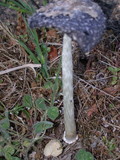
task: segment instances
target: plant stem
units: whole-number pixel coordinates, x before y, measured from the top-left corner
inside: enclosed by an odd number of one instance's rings
[[[75,142],[77,139],[76,131],[76,127],[74,115],[74,109],[73,92],[73,71],[72,54],[72,46],[71,41],[72,41],[70,37],[65,34],[64,35],[63,40],[63,44],[62,61],[62,73],[63,91],[63,96],[64,114],[65,131],[64,134],[63,139],[65,142],[70,144],[71,143]]]

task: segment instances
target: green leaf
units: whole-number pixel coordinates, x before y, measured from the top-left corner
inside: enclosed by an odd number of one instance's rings
[[[37,133],[42,133],[43,131],[47,131],[45,130],[53,127],[53,123],[48,121],[42,121],[40,122],[36,122],[38,123],[34,124],[33,129],[34,127],[34,132]]]
[[[4,80],[0,79],[0,83],[3,83],[3,81]]]
[[[91,153],[86,151],[87,150],[82,149],[80,150],[76,153],[75,158],[77,160],[94,160],[94,158],[92,154]]]
[[[44,83],[44,87],[47,89],[52,89],[54,84],[50,81],[48,81]]]
[[[3,156],[3,148],[0,144],[0,157]]]
[[[4,150],[4,153],[10,153],[8,154],[13,155],[15,151],[14,147],[11,145],[6,145],[3,150]]]
[[[47,114],[48,116],[51,120],[55,120],[59,115],[59,111],[57,107],[51,107],[47,110]]]
[[[120,71],[120,68],[114,67],[108,67],[108,70],[114,74],[115,74]]]
[[[7,118],[5,118],[0,121],[0,126],[1,128],[7,130],[5,129],[9,129],[10,125],[9,119]]]
[[[110,141],[108,145],[109,152],[110,151],[111,151],[115,150],[116,146],[117,145],[112,142],[114,141]]]
[[[57,69],[57,71],[55,75],[56,75],[55,82],[52,88],[53,92],[51,96],[51,102],[50,106],[53,106],[57,96],[58,96],[59,89],[62,87],[60,87],[62,83],[61,82],[61,78],[60,80],[59,76],[61,69],[61,61],[60,59],[59,65]]]
[[[31,116],[29,111],[25,110],[23,110],[23,112],[27,118],[30,118]]]
[[[35,104],[38,109],[46,110],[47,108],[46,103],[45,105],[45,100],[42,98],[37,99],[35,100]]]
[[[0,101],[0,112],[5,110],[4,107],[1,103]],[[2,117],[1,114],[0,116]]]
[[[20,112],[26,109],[22,106],[18,105],[16,105],[11,111],[12,113],[18,115],[19,113]]]
[[[20,158],[16,157],[12,157],[12,160],[22,160]]]
[[[39,64],[40,62],[39,61],[34,54],[25,44],[25,43],[19,40],[18,40],[20,44],[26,51],[29,55],[29,57],[34,63]]]
[[[16,148],[17,147],[18,149],[21,145],[21,141],[20,141],[17,139],[12,142],[12,143],[15,147]]]
[[[0,135],[0,147],[3,143],[3,146],[5,142],[3,136]]]
[[[9,141],[11,137],[10,138],[9,132],[5,129],[2,128],[0,124],[0,131],[5,140]]]
[[[32,101],[32,97],[29,95],[24,95],[23,100],[23,106],[30,108],[29,109],[33,106]]]
[[[47,0],[43,0],[43,4],[44,6],[47,5]]]
[[[1,2],[0,1],[0,5],[10,8],[23,13],[33,13],[34,9],[33,7],[29,6],[30,5],[20,0],[14,1],[16,0],[7,0],[4,2],[5,1]]]
[[[6,151],[5,156],[6,160],[13,160],[13,156],[11,156],[11,154],[7,152]]]
[[[25,141],[24,139],[23,146],[28,147],[31,145],[30,141],[31,140],[27,139]]]
[[[111,85],[113,85],[117,84],[118,78],[119,77],[116,76],[112,77],[112,80]]]
[[[114,103],[110,104],[109,105],[110,108],[114,108],[116,106],[113,104]]]

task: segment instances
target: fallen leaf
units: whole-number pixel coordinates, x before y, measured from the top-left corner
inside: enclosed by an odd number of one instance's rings
[[[36,82],[34,81],[32,82],[31,83],[31,88],[37,88],[38,87]]]
[[[15,40],[15,39],[11,37],[9,40],[9,46],[11,46],[9,47],[14,46],[18,44],[17,40]]]
[[[35,45],[32,41],[28,41],[28,47],[29,47],[31,51],[35,51]]]
[[[48,52],[48,57],[49,61],[53,61],[58,55],[57,49],[53,46],[52,45],[49,53]]]
[[[57,36],[57,33],[55,29],[51,29],[47,32],[47,36],[54,38],[58,37]]]
[[[19,12],[18,12],[17,25],[16,29],[17,33],[15,33],[19,36],[20,35],[25,35],[27,32],[26,26],[23,18],[21,13]]]
[[[87,116],[90,117],[94,114],[92,113],[97,113],[98,112],[97,105],[95,104],[93,104],[92,107],[90,107],[87,111]]]
[[[103,91],[109,94],[114,95],[118,92],[120,91],[120,86],[118,85],[113,86],[115,87],[108,87],[103,89]],[[100,92],[99,95],[103,95],[105,93]]]

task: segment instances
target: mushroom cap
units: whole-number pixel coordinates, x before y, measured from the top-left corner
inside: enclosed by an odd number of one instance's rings
[[[63,32],[64,33],[65,33],[78,43],[83,53],[84,52],[89,52],[100,40],[103,33],[105,29],[106,23],[105,25],[106,20],[105,16],[102,11],[100,7],[95,3],[90,0],[63,0],[57,1],[55,0],[55,2],[51,3],[44,7],[41,7],[33,16],[29,18],[29,26],[32,28],[49,27],[53,27],[57,28]]]

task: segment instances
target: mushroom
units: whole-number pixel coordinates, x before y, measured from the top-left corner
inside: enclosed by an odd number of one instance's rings
[[[46,6],[45,7],[41,7],[34,15],[29,18],[29,25],[31,28],[50,27],[54,27],[58,29],[64,33],[63,41],[62,62],[62,71],[63,93],[64,115],[65,132],[63,138],[65,142],[70,144],[71,143],[75,142],[78,138],[77,134],[76,133],[76,128],[74,114],[73,88],[73,71],[71,41],[73,40],[77,42],[80,48],[83,53],[87,53],[91,51],[91,50],[100,40],[105,29],[105,23],[106,19],[100,7],[95,3],[91,0],[54,0],[54,2],[50,3]]]

